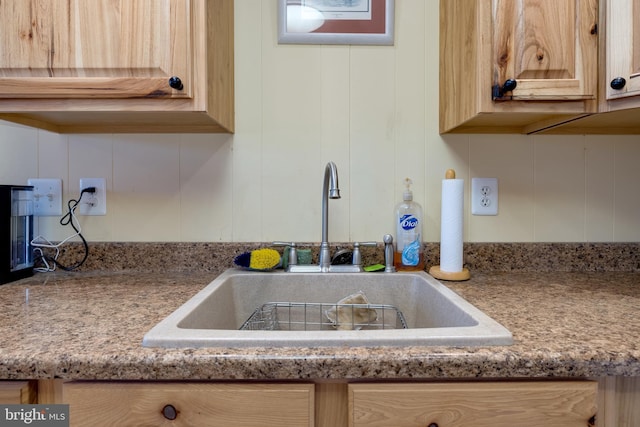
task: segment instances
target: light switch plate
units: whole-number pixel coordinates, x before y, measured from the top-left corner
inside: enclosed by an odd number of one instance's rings
[[[30,178],[28,181],[28,185],[33,186],[34,216],[58,216],[62,215],[62,179],[50,179]]]

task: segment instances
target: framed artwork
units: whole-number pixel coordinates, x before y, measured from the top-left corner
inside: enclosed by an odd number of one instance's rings
[[[282,44],[351,44],[374,45],[394,45],[394,0],[278,0],[278,42]]]

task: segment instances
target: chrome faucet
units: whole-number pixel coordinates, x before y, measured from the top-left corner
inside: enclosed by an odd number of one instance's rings
[[[328,203],[329,199],[337,199],[341,198],[339,189],[337,168],[334,162],[329,161],[326,166],[324,175],[322,197],[322,240],[320,245],[319,260],[317,265],[306,264],[302,265],[298,264],[296,257],[297,249],[295,243],[282,242],[278,241],[272,243],[277,246],[289,246],[289,263],[286,271],[297,273],[315,273],[320,272],[355,273],[363,271],[360,249],[361,246],[377,246],[377,242],[355,242],[351,264],[346,264],[332,265],[332,259],[330,251],[328,235]]]
[[[331,264],[331,258],[328,237],[328,199],[339,199],[340,197],[337,168],[334,162],[331,161],[326,164],[324,176],[322,196],[322,238],[319,257],[319,263],[321,272],[328,272]]]

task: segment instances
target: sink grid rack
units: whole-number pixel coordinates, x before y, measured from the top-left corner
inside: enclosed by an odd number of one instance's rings
[[[240,328],[240,330],[256,330],[303,331],[334,330],[338,329],[350,330],[407,329],[407,324],[403,314],[399,309],[391,305],[375,304],[347,304],[325,303],[279,302],[270,302],[264,304],[256,309]],[[367,321],[356,321],[359,310],[376,310],[375,320]],[[340,312],[346,320],[339,319],[335,322],[330,319],[330,312],[336,313]]]

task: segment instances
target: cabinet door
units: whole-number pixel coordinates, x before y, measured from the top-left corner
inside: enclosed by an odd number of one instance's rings
[[[597,0],[493,0],[492,7],[494,25],[493,44],[493,85],[501,88],[508,79],[515,79],[517,83],[516,89],[508,92],[509,98],[521,100],[567,100],[596,99],[597,90]]]
[[[607,61],[607,99],[613,99],[631,96],[640,94],[640,0],[607,0],[607,37],[606,41]]]
[[[541,427],[585,427],[595,425],[597,383],[589,381],[565,382],[550,381],[544,382],[444,383],[420,384],[349,384],[349,427],[363,426],[372,427],[380,426],[425,427],[431,425],[442,427]]]
[[[71,382],[63,384],[63,402],[70,404],[70,426],[129,426],[133,427],[166,425],[177,426],[197,426],[256,427],[269,426],[288,427],[313,426],[314,414],[314,384],[235,384],[143,382],[138,383],[118,382]]]
[[[182,98],[191,96],[191,47],[189,37],[191,0],[2,0],[0,4],[0,16],[5,17],[0,28],[0,98],[143,98],[171,97]],[[182,90],[172,89],[167,82],[171,76],[178,76],[184,85]]]

